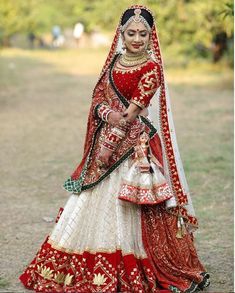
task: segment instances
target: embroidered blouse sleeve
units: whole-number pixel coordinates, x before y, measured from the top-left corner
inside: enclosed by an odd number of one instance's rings
[[[143,109],[149,105],[151,99],[156,91],[160,85],[160,66],[156,63],[152,62],[147,66],[145,67],[142,73],[142,76],[139,82],[137,87],[134,92],[131,99],[131,102]]]

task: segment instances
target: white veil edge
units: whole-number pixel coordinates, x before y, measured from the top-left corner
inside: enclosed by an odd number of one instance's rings
[[[169,90],[166,75],[165,76],[164,62],[159,39],[157,28],[155,28],[156,35],[157,37],[159,50],[161,58],[161,64],[163,72],[166,102],[168,122],[169,126],[172,145],[176,163],[176,166],[178,173],[181,185],[183,192],[187,197],[188,203],[184,206],[187,210],[188,214],[195,217],[195,212],[190,194],[189,187],[186,178],[181,158],[177,141],[174,123],[173,116],[171,108],[171,103]],[[152,99],[153,103],[149,110],[150,114],[150,118],[157,117],[156,121],[153,120],[153,124],[157,129],[161,142],[163,142],[163,140],[160,129],[161,125],[161,121],[157,118],[161,116],[159,112],[160,108],[160,100],[159,102],[160,94],[162,89],[159,89],[154,95]],[[171,182],[169,175],[169,172],[167,164],[165,149],[163,147],[163,153],[164,171],[166,171],[166,176],[169,183]],[[177,201],[175,197],[173,201],[170,199],[167,203],[167,207],[175,206]],[[192,231],[196,229],[195,228],[189,227]],[[150,56],[154,59],[154,53]],[[152,105],[155,104],[155,107]],[[154,61],[157,62],[157,60]]]

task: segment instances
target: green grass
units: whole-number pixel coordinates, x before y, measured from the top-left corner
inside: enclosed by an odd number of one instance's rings
[[[9,49],[1,51],[0,62],[0,135],[1,139],[0,174],[3,207],[0,221],[6,223],[0,231],[0,235],[4,235],[2,241],[2,252],[4,261],[0,265],[0,269],[3,274],[3,284],[6,275],[9,282],[4,286],[8,288],[19,288],[15,277],[31,258],[49,229],[48,225],[41,221],[42,215],[56,215],[59,207],[67,201],[67,195],[62,188],[63,182],[72,172],[81,158],[86,126],[87,113],[90,103],[92,91],[106,56],[107,50],[60,50],[50,51]],[[200,227],[197,236],[196,244],[201,258],[212,277],[210,292],[228,292],[233,290],[233,122],[233,94],[232,71],[224,66],[192,62],[185,68],[176,68],[166,63],[166,72],[168,78],[177,137],[194,205],[199,219]],[[38,233],[32,233],[33,228]]]
[[[1,277],[0,278],[0,290],[7,287],[9,284],[9,282]]]

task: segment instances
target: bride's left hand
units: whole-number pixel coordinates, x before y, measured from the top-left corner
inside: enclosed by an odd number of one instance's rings
[[[101,147],[100,152],[98,158],[98,160],[102,162],[103,164],[103,168],[107,167],[109,164],[109,160],[112,154],[112,151],[107,149],[102,146]],[[101,165],[100,167],[102,167]]]

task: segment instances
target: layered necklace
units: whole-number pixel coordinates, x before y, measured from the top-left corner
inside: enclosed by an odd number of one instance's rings
[[[143,52],[139,54],[130,54],[126,53],[120,56],[119,63],[124,67],[131,67],[143,64],[144,63],[149,59],[149,55],[145,52]]]

